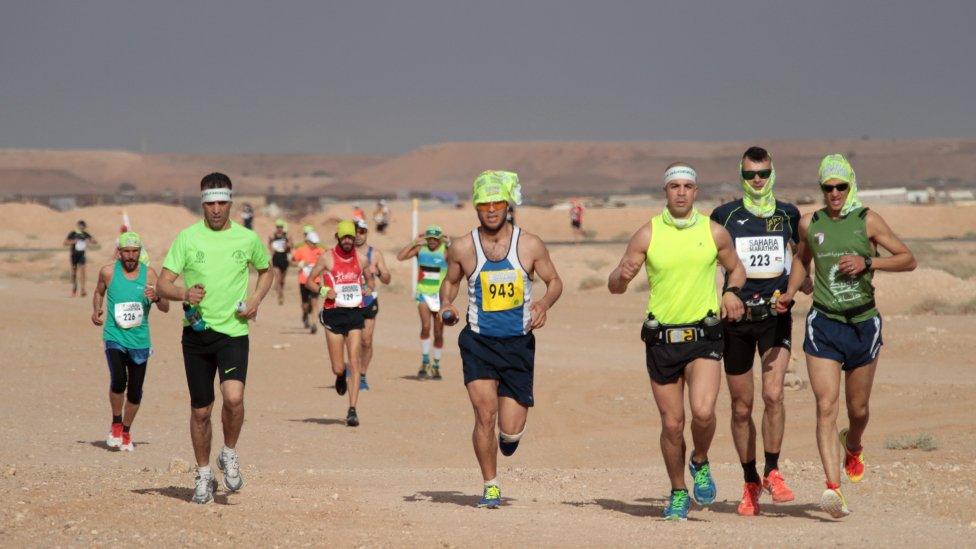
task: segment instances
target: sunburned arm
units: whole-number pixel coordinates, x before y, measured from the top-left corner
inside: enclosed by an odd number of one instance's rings
[[[608,278],[608,288],[611,294],[621,294],[625,292],[631,280],[636,276],[644,262],[651,237],[651,227],[649,223],[639,228],[632,236],[623,256],[617,266],[610,274]]]

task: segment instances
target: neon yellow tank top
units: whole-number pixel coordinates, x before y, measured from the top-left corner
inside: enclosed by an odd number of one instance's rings
[[[706,316],[709,310],[719,312],[716,286],[717,264],[717,248],[712,237],[709,218],[703,216],[693,227],[680,230],[666,224],[660,214],[651,219],[652,235],[646,254],[645,265],[650,288],[647,309],[661,324],[687,324],[697,322]]]

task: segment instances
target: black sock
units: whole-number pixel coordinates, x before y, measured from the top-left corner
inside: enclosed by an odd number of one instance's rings
[[[687,493],[687,489],[672,489],[671,492],[672,494],[680,492],[684,492]]]
[[[120,415],[113,415],[112,418],[112,422],[113,424],[122,422],[122,416]]]
[[[756,461],[754,458],[752,461],[740,463],[743,470],[744,477],[744,481],[748,483],[760,483],[761,479],[759,476],[756,466]]]
[[[779,452],[774,453],[768,452],[764,452],[765,459],[764,472],[764,476],[768,476],[771,471],[778,468],[778,464]]]
[[[130,430],[131,425],[123,425],[123,432],[128,433]]]

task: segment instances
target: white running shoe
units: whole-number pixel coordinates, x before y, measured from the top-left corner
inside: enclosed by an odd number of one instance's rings
[[[206,504],[213,501],[215,492],[217,487],[217,483],[212,473],[206,474],[202,474],[198,471],[195,481],[195,487],[192,502],[199,504]]]
[[[845,498],[839,489],[826,489],[822,495],[820,505],[821,509],[829,514],[834,518],[842,518],[850,514]]]
[[[130,452],[134,451],[135,446],[131,438],[131,434],[128,432],[123,432],[121,441],[121,445],[118,447],[122,451],[126,451]]]
[[[238,491],[244,486],[244,480],[240,473],[239,457],[236,451],[229,451],[222,450],[218,455],[218,467],[224,474],[223,478],[225,487],[232,492]]]
[[[110,431],[106,439],[106,445],[110,448],[119,448],[123,443],[122,437],[123,431],[123,427],[121,423],[111,425]]]

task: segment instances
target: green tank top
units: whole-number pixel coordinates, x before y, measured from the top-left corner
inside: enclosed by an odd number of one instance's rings
[[[423,245],[417,256],[418,264],[418,275],[417,292],[422,295],[438,295],[442,282],[446,276],[447,267],[446,256],[446,245],[442,243],[438,248],[432,251],[426,245]]]
[[[107,289],[107,303],[106,318],[103,330],[103,340],[112,341],[128,349],[147,349],[151,347],[150,335],[148,325],[148,316],[151,304],[144,294],[148,267],[139,263],[139,273],[135,281],[126,278],[120,261],[116,260],[111,281]]]
[[[838,271],[838,263],[841,256],[852,254],[866,257],[875,255],[875,249],[867,235],[866,222],[867,208],[859,208],[838,219],[831,219],[824,210],[817,211],[810,222],[806,239],[814,260],[814,302],[821,306],[816,308],[829,318],[842,322],[858,323],[878,315],[878,310],[874,307],[849,318],[837,313],[865,305],[874,299],[873,272],[869,270],[853,278]]]
[[[647,309],[662,324],[688,324],[697,322],[706,316],[709,311],[719,312],[716,285],[717,263],[717,249],[712,236],[709,218],[703,217],[691,227],[680,230],[665,223],[661,214],[651,219],[652,235],[646,254],[645,265],[650,288]]]

